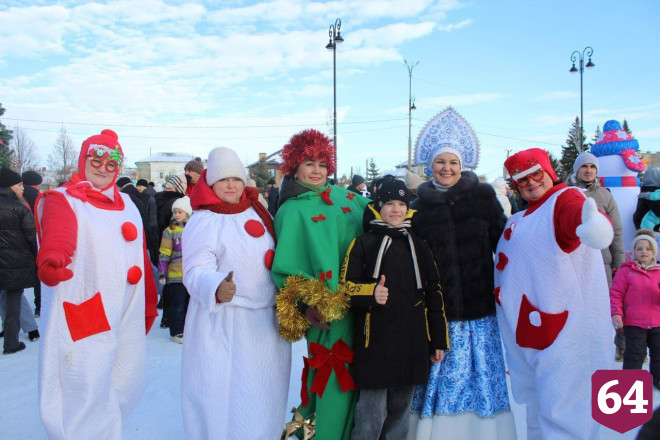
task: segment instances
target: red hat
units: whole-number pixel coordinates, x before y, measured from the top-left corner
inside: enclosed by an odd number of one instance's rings
[[[519,152],[507,158],[504,164],[515,186],[517,187],[517,181],[522,178],[540,169],[546,171],[550,176],[554,182],[558,180],[557,176],[551,164],[549,156],[545,150],[536,148],[531,148]]]
[[[98,135],[91,136],[82,143],[78,164],[78,175],[84,180],[86,180],[85,173],[85,162],[88,155],[93,154],[100,156],[105,156],[116,161],[119,165],[115,174],[115,177],[121,167],[124,157],[122,148],[118,142],[118,136],[113,130],[105,129]]]
[[[328,175],[333,174],[336,168],[335,157],[335,148],[331,141],[327,136],[315,129],[308,129],[296,134],[292,137],[287,145],[282,149],[281,156],[283,160],[279,167],[282,172],[286,175],[292,175],[303,161],[308,160],[321,160],[325,162]]]

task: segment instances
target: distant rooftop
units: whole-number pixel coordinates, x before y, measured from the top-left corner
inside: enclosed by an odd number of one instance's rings
[[[178,153],[160,152],[152,155],[148,157],[135,162],[136,164],[140,163],[157,162],[187,162],[194,159],[198,156],[184,153]]]
[[[267,164],[273,166],[280,165],[282,162],[281,152],[282,150],[281,149],[267,156],[265,160]],[[255,161],[247,166],[247,168],[250,168],[257,165],[260,161]]]

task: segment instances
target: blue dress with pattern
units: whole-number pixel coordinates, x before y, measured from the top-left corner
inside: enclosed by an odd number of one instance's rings
[[[483,417],[492,417],[501,412],[510,410],[503,353],[496,315],[467,321],[448,322],[450,349],[446,351],[444,361],[437,363],[432,363],[427,386],[416,386],[411,409],[423,418],[430,418],[436,415],[454,415],[471,412]]]

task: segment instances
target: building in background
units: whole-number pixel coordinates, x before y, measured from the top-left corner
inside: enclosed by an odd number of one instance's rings
[[[184,167],[189,161],[195,159],[195,155],[183,153],[176,153],[163,152],[156,153],[135,163],[137,167],[137,174],[136,178],[140,179],[142,178],[157,183],[162,183],[168,178],[173,175],[180,175],[184,174]],[[204,161],[204,167],[206,168],[206,161]]]
[[[278,187],[283,176],[279,170],[279,166],[282,161],[281,154],[281,149],[267,156],[266,153],[259,153],[259,160],[251,164],[246,167],[249,171],[250,177],[253,177],[258,165],[262,160],[265,161],[266,167],[269,173],[275,180]]]

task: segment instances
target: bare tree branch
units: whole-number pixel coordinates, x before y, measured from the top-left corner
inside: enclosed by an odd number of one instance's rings
[[[54,176],[57,182],[68,180],[72,173],[76,169],[78,156],[73,146],[73,142],[63,125],[59,134],[52,151],[48,158],[48,168],[54,172]]]
[[[11,147],[14,153],[11,160],[11,167],[19,173],[23,173],[24,171],[36,169],[39,165],[39,158],[37,152],[36,146],[24,130],[17,125],[16,125],[13,132],[13,138],[11,142]]]

